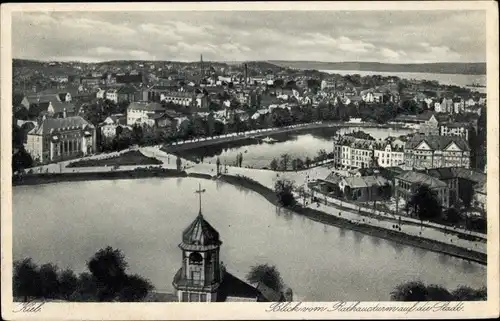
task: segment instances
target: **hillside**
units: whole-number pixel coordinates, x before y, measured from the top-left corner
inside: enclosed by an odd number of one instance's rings
[[[433,73],[450,74],[466,74],[481,75],[486,74],[486,63],[436,63],[414,64],[392,64],[373,62],[327,62],[305,61],[268,61],[271,63],[279,66],[300,69],[333,70],[351,70],[368,71],[391,72]]]

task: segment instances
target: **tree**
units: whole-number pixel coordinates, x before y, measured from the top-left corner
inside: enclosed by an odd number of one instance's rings
[[[247,280],[251,283],[261,283],[272,289],[277,292],[282,292],[284,287],[284,283],[281,276],[279,272],[275,266],[271,266],[267,264],[259,264],[261,265],[252,266],[246,277]]]
[[[450,208],[445,211],[445,218],[448,222],[452,223],[456,223],[460,222],[461,218],[460,213],[454,208]]]
[[[305,160],[305,164],[306,168],[309,168],[310,167],[312,162],[310,158],[308,157],[307,156]]]
[[[76,291],[78,284],[78,280],[73,271],[69,269],[66,269],[60,273],[58,283],[59,281],[59,292],[63,299],[68,300],[69,300],[70,296]]]
[[[278,199],[278,201],[283,207],[287,207],[291,206],[295,204],[295,199],[293,193],[292,194],[294,187],[294,182],[286,179],[280,179],[275,182],[275,192]]]
[[[276,171],[278,168],[278,162],[276,158],[273,158],[270,164],[270,166],[271,170]]]
[[[470,208],[474,194],[474,188],[472,184],[469,180],[461,180],[459,186],[459,190],[460,198],[466,208]]]
[[[22,260],[16,261],[14,262],[13,281],[13,297],[23,297],[25,302],[27,302],[29,297],[39,297],[40,282],[39,273],[37,265],[33,262],[31,258],[27,258]]]
[[[22,171],[25,169],[33,166],[33,160],[30,154],[25,151],[22,147],[18,152],[13,155],[12,156],[12,170],[13,172]]]
[[[122,252],[118,249],[114,249],[108,246],[104,249],[99,250],[90,260],[87,264],[89,270],[97,282],[99,288],[98,295],[99,301],[109,301],[113,300],[118,292],[122,290],[126,281],[126,274],[125,272],[128,265]]]
[[[281,155],[281,162],[280,160],[281,169],[285,171],[287,170],[290,160],[290,155],[286,153]]]
[[[304,169],[304,161],[302,159],[298,158],[295,160],[296,164],[296,169],[300,170],[303,169]]]
[[[398,285],[391,293],[391,301],[427,301],[427,289],[425,285],[420,281],[413,281]]]
[[[40,267],[39,271],[41,296],[45,298],[56,298],[59,293],[59,284],[57,266],[50,264],[45,264]]]
[[[154,288],[150,281],[141,277],[137,275],[131,275],[126,277],[125,283],[122,289],[119,294],[119,301],[124,302],[135,302],[143,300]]]
[[[428,185],[423,184],[418,186],[406,205],[406,210],[410,212],[421,220],[427,220],[437,218],[441,216],[442,209],[437,196],[436,192],[430,189]]]
[[[180,157],[178,156],[177,155],[176,162],[176,166],[178,171],[181,171],[182,169],[182,161]]]
[[[487,289],[484,287],[481,288],[476,290],[466,286],[460,286],[452,292],[454,302],[455,301],[476,301],[487,300]]]

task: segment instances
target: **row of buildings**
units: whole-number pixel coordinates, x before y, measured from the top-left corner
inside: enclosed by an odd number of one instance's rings
[[[335,167],[348,169],[357,168],[384,167],[392,167],[396,166],[406,168],[415,168],[419,169],[449,167],[459,167],[470,168],[470,149],[467,142],[461,137],[457,136],[421,135],[416,134],[405,142],[399,139],[382,141],[357,138],[350,136],[338,136],[334,138],[333,149],[334,161]]]

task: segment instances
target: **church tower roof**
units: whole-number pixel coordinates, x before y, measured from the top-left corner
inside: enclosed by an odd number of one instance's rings
[[[182,240],[181,247],[183,248],[187,247],[186,249],[196,250],[209,249],[220,246],[222,242],[220,241],[219,234],[204,218],[200,212],[195,219],[184,231],[182,235]]]
[[[184,250],[201,251],[214,249],[220,246],[222,243],[220,240],[218,231],[208,223],[203,216],[201,206],[201,194],[205,192],[205,189],[202,190],[200,185],[199,189],[195,192],[199,194],[199,212],[197,216],[193,222],[183,231],[182,236],[182,242],[179,246]]]

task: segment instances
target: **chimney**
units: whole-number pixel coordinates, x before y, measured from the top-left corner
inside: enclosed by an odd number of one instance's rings
[[[244,65],[244,69],[245,83],[244,81],[245,87],[247,87],[248,75],[248,70],[246,62]]]
[[[66,118],[67,116],[67,111],[65,107],[63,110],[63,118]]]

